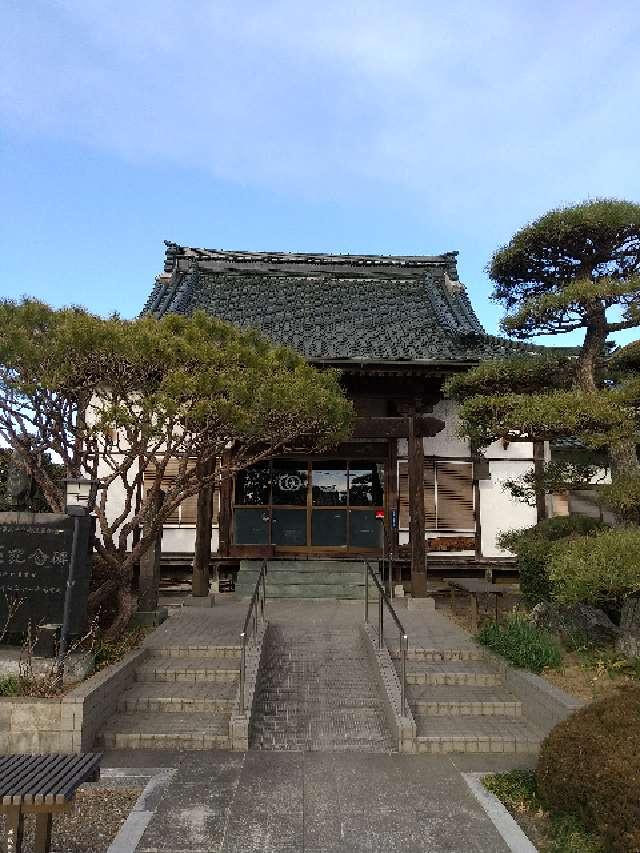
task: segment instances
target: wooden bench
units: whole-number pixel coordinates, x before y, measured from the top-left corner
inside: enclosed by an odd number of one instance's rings
[[[98,780],[102,754],[88,753],[79,755],[58,754],[36,755],[28,754],[0,756],[0,808],[6,816],[6,853],[22,853],[24,814],[34,813],[36,817],[34,853],[48,853],[51,848],[52,817],[54,813],[73,811],[76,791],[84,782]]]
[[[456,589],[465,592],[470,596],[470,611],[472,630],[474,634],[478,629],[478,621],[479,599],[483,595],[495,597],[495,621],[499,620],[499,599],[507,595],[519,595],[519,586],[508,584],[497,584],[483,580],[455,578],[448,577],[444,579],[450,588],[452,612],[455,605]]]

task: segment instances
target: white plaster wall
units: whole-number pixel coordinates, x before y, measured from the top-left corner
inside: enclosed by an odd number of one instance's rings
[[[193,554],[195,545],[195,525],[185,525],[181,526],[173,525],[165,525],[163,530],[162,545],[162,553],[188,553]],[[217,526],[212,529],[212,535],[211,548],[212,552],[217,552],[219,545],[219,531]]]
[[[459,422],[457,414],[458,404],[450,400],[443,400],[434,405],[432,415],[444,421],[445,425],[444,429],[434,437],[423,439],[425,455],[443,457],[468,457],[470,453],[469,442],[460,438],[458,434]]]
[[[480,481],[480,516],[482,552],[484,556],[507,556],[508,552],[500,550],[496,543],[496,536],[504,530],[529,526],[536,523],[536,510],[511,496],[503,487],[503,481],[519,477],[532,467],[533,447],[532,442],[511,442],[505,447],[501,441],[496,441],[481,452],[488,459],[492,480]],[[445,421],[445,427],[437,436],[423,439],[425,456],[454,459],[471,458],[470,444],[458,436],[459,420],[457,414],[458,404],[450,400],[443,400],[434,405],[432,415]],[[408,452],[407,439],[398,439],[398,457],[405,460]],[[407,544],[409,539],[408,530],[399,530],[399,544]]]
[[[503,481],[516,478],[524,474],[532,467],[530,462],[513,460],[490,461],[491,481],[480,481],[480,515],[482,556],[508,556],[510,552],[499,549],[496,542],[497,535],[505,530],[530,526],[536,524],[536,509],[519,500],[514,499],[508,491],[503,488]]]

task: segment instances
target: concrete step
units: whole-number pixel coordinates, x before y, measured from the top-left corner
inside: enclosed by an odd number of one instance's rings
[[[450,685],[500,686],[504,683],[502,674],[481,663],[473,661],[455,661],[432,662],[413,662],[407,668],[406,678],[409,685],[427,684],[432,686],[443,685]]]
[[[481,649],[471,648],[455,648],[445,649],[416,647],[410,646],[407,651],[407,661],[422,661],[429,662],[452,661],[481,661],[485,659],[484,653]],[[398,646],[391,645],[389,649],[391,657],[395,660],[400,660],[400,651]]]
[[[534,753],[538,751],[544,734],[524,720],[510,720],[481,717],[464,717],[452,719],[445,717],[430,717],[416,720],[417,731],[416,748],[419,753]]]
[[[328,572],[359,572],[364,581],[364,561],[353,560],[327,559],[329,560],[269,560],[267,565],[268,569],[268,576],[281,572],[287,572],[316,573],[324,574]]]
[[[234,682],[239,679],[240,669],[240,659],[207,657],[203,658],[181,658],[160,657],[146,661],[136,671],[136,681],[144,683],[177,682],[197,683],[202,682]]]
[[[150,712],[148,713],[121,713],[113,716],[103,731],[99,739],[102,747],[109,749],[161,749],[182,750],[229,749],[229,716],[224,714],[174,713]]]
[[[184,683],[138,683],[125,692],[119,701],[118,712],[191,713],[231,713],[234,705],[238,688],[236,682],[227,682],[190,684]]]
[[[326,733],[319,731],[312,731],[308,734],[296,736],[288,732],[265,732],[254,736],[252,742],[252,748],[268,751],[292,751],[349,752],[388,753],[393,751],[388,741],[384,738],[373,738],[369,735],[358,737],[352,734],[341,739],[333,735],[328,739]]]
[[[266,584],[268,590],[270,586],[277,586],[302,583],[321,584],[360,584],[364,586],[364,575],[360,570],[354,571],[337,571],[329,569],[325,571],[308,571],[282,570],[275,572],[271,572],[267,575]],[[248,583],[246,578],[239,575],[240,584],[247,588],[252,587],[252,592],[255,587],[257,576]],[[238,587],[238,579],[236,585],[236,592]]]
[[[407,693],[410,706],[416,718],[423,716],[450,716],[454,717],[467,716],[480,716],[518,718],[522,717],[522,703],[508,691],[494,687],[438,686],[423,685],[419,686],[409,686]]]
[[[357,561],[325,560],[310,561],[286,560],[268,562],[266,585],[267,598],[318,598],[361,599],[364,594],[364,563]],[[240,570],[236,578],[235,591],[239,596],[248,596],[253,593],[261,565],[261,561],[241,561]]]
[[[240,659],[241,649],[240,645],[214,645],[180,646],[175,646],[154,647],[149,650],[148,659],[163,658],[171,657],[169,658],[228,659]]]

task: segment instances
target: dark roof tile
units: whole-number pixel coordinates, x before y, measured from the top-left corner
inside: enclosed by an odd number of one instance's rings
[[[458,280],[454,253],[427,257],[346,256],[232,252],[187,248],[167,243],[165,274],[159,277],[142,312],[160,317],[167,313],[189,314],[200,309],[239,326],[257,328],[273,341],[291,346],[310,359],[428,362],[449,361],[464,363],[503,355],[524,347],[508,340],[487,335],[474,312],[464,286]]]

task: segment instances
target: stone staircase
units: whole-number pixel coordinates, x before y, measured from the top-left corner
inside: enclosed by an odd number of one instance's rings
[[[188,750],[230,748],[229,721],[237,698],[240,668],[240,646],[226,645],[201,645],[181,648],[172,646],[152,648],[137,670],[135,683],[120,697],[118,712],[108,722],[100,737],[101,746],[110,749],[173,749]]]
[[[270,624],[266,635],[262,666],[258,680],[251,743],[252,748],[270,750],[345,751],[390,752],[395,747],[381,706],[376,683],[357,625],[327,630],[317,628]]]
[[[267,597],[305,599],[311,598],[364,599],[364,563],[360,561],[336,560],[268,560]],[[235,591],[238,596],[250,596],[253,592],[262,561],[256,560],[243,560],[236,578]]]
[[[482,649],[470,647],[466,648],[436,649],[410,646],[406,662],[407,682],[407,696],[416,724],[416,751],[422,753],[494,753],[537,753],[544,734],[526,718],[521,701],[504,687],[503,672],[484,656]],[[390,652],[398,667],[400,657],[398,647],[391,645]]]

